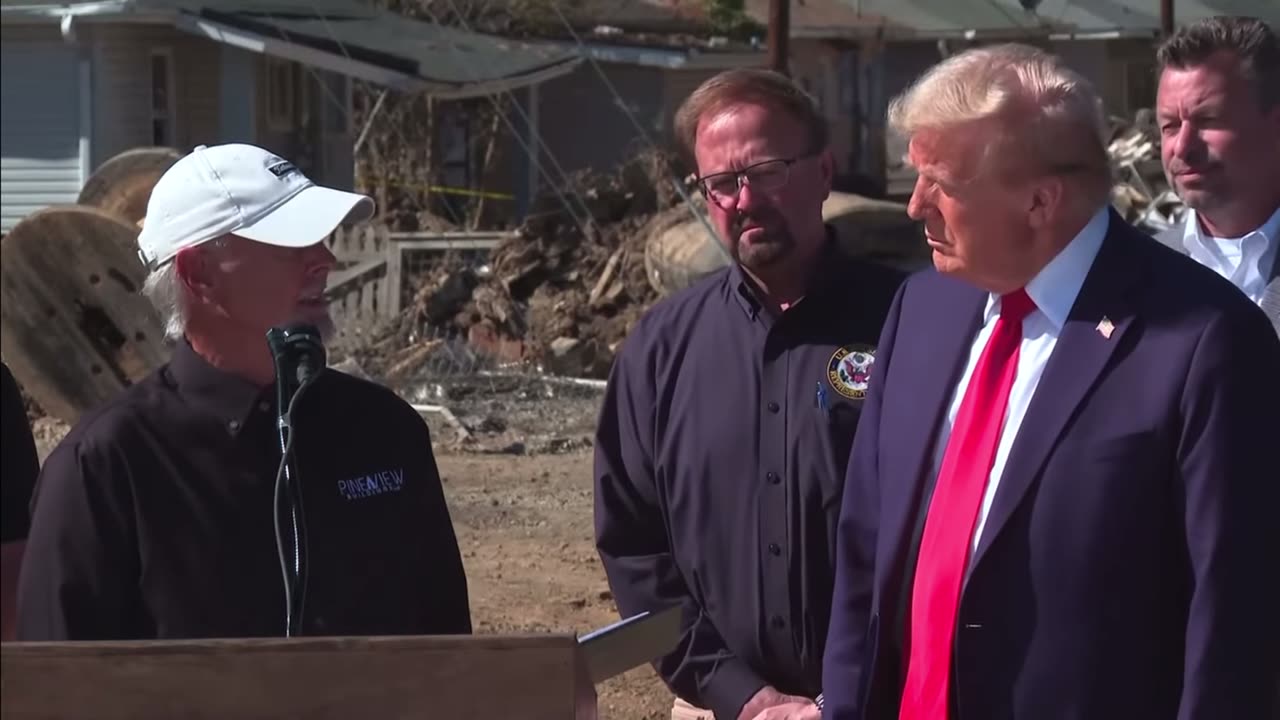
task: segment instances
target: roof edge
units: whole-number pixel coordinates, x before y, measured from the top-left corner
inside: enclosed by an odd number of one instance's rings
[[[434,80],[424,75],[418,62],[379,62],[377,54],[371,52],[355,58],[348,53],[340,54],[308,44],[264,33],[261,29],[233,22],[228,18],[180,13],[174,19],[174,25],[180,30],[252,52],[276,57],[360,79],[387,88],[404,92],[420,92],[444,99],[453,99],[491,95],[534,84],[568,73],[582,60],[578,57],[569,57],[520,73],[501,78],[458,83]]]

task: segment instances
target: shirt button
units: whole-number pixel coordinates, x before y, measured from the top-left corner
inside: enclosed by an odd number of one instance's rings
[[[771,471],[767,473],[766,478],[769,483],[776,485],[780,483],[780,476],[776,473]]]
[[[776,402],[769,402],[767,406],[769,412],[774,413],[779,412],[780,408],[779,404]]]
[[[771,624],[773,628],[777,629],[781,629],[785,627],[785,621],[781,616],[775,615],[771,619]]]
[[[781,553],[781,547],[776,543],[771,543],[768,545],[768,549],[771,554],[778,557]]]
[[[240,427],[240,422],[235,420],[231,420],[233,421],[228,422],[228,427],[229,431],[233,433],[237,431]]]
[[[270,409],[270,403],[264,401],[259,403],[258,407],[260,411],[264,412],[268,412]]]

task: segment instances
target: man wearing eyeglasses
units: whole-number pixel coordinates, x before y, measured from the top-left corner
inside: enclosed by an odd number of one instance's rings
[[[712,276],[655,306],[626,339],[610,378],[597,432],[595,472],[597,546],[622,615],[677,605],[683,608],[683,635],[677,648],[655,665],[677,697],[673,719],[771,720],[820,717],[821,667],[833,586],[835,530],[845,468],[866,390],[875,373],[875,345],[902,274],[842,256],[821,214],[834,173],[824,120],[812,100],[783,75],[744,68],[709,79],[689,97],[676,116],[677,134],[695,161],[710,220],[733,263]]]

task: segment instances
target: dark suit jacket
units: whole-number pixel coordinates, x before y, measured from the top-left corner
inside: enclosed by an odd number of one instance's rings
[[[1110,228],[1054,349],[1008,458],[979,546],[969,564],[955,633],[952,720],[1261,720],[1270,719],[1280,667],[1280,520],[1280,478],[1274,458],[1280,435],[1280,343],[1259,308],[1218,275],[1133,229],[1112,212]],[[931,270],[911,277],[899,292],[880,342],[876,370],[850,459],[837,538],[837,578],[823,676],[827,720],[896,719],[906,664],[903,631],[923,514],[932,485],[935,436],[978,327],[988,294]],[[1096,329],[1104,316],[1115,324],[1109,339]]]
[[[1273,262],[1261,302],[1261,307],[1271,323],[1276,333],[1280,337],[1280,253],[1277,253]],[[1189,254],[1184,242],[1185,232],[1185,223],[1180,223],[1154,236],[1158,241],[1184,255]]]

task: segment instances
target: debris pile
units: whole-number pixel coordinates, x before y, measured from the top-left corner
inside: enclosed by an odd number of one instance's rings
[[[461,345],[501,361],[533,365],[554,373],[587,377],[605,377],[620,342],[658,295],[646,278],[644,229],[654,216],[684,203],[674,184],[679,176],[673,154],[650,152],[636,156],[610,175],[588,172],[572,175],[563,194],[552,191],[537,200],[521,226],[492,252],[485,264],[476,266],[459,257],[447,256],[420,275],[406,280],[419,290],[402,315],[358,354],[362,366],[390,381],[404,379],[440,361],[440,353],[456,353]]]
[[[674,155],[655,151],[637,156],[611,174],[583,173],[572,178],[565,194],[553,193],[539,199],[520,228],[479,263],[452,255],[406,281],[418,291],[396,322],[357,354],[363,367],[392,384],[428,377],[458,376],[506,363],[582,378],[605,378],[619,345],[653,302],[724,266],[729,260],[701,216],[706,208],[689,179],[681,180]],[[929,263],[929,251],[917,222],[908,217],[905,205],[832,192],[823,208],[824,219],[834,228],[840,246],[850,254],[914,270]]]
[[[1151,109],[1138,110],[1132,122],[1121,118],[1112,118],[1112,132],[1108,152],[1115,180],[1112,190],[1112,202],[1119,213],[1129,222],[1149,233],[1157,233],[1179,222],[1186,208],[1170,187],[1163,170],[1160,155],[1160,140],[1154,114]]]

